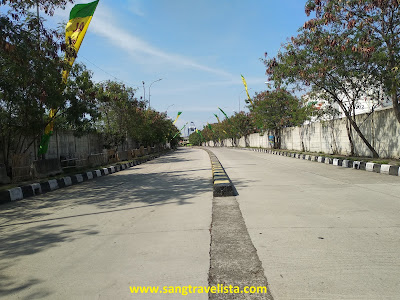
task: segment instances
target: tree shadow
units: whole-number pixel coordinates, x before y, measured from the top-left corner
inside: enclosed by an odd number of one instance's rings
[[[83,229],[71,229],[65,224],[41,224],[22,230],[17,229],[6,232],[3,231],[0,237],[0,255],[1,259],[0,270],[0,297],[8,298],[24,290],[28,290],[44,281],[30,275],[28,280],[23,281],[17,276],[8,276],[7,273],[15,274],[15,269],[7,271],[17,265],[24,256],[29,256],[42,251],[58,246],[63,243],[68,243],[88,235],[96,235],[98,232],[89,228]],[[39,299],[50,295],[51,291],[44,289],[40,289],[21,299]]]
[[[68,220],[91,215],[109,214],[121,211],[141,209],[151,206],[174,205],[189,205],[193,203],[193,198],[208,191],[212,194],[211,166],[204,164],[204,157],[196,157],[188,159],[180,155],[180,152],[189,150],[182,150],[163,156],[153,161],[110,175],[102,177],[35,197],[7,204],[0,206],[0,229],[2,233],[0,237],[0,297],[8,298],[14,296],[21,291],[28,292],[32,291],[28,298],[42,298],[50,295],[53,291],[37,287],[43,282],[32,274],[23,283],[15,274],[15,265],[22,263],[24,257],[30,256],[78,239],[83,239],[88,236],[99,234],[91,225],[86,227],[74,228]],[[171,166],[160,171],[160,164],[167,164]],[[62,214],[56,213],[65,210]]]
[[[130,169],[65,188],[32,198],[12,203],[8,203],[0,207],[0,228],[12,224],[49,216],[56,210],[67,207],[73,207],[77,209],[82,205],[93,205],[101,209],[112,209],[125,207],[134,203],[147,205],[152,204],[164,205],[172,200],[180,205],[191,204],[190,199],[197,195],[206,191],[212,191],[211,167],[197,169],[192,167],[198,165],[197,159],[186,159],[178,155],[180,151],[188,151],[184,149],[172,154],[166,155],[145,164],[134,167]],[[180,168],[182,169],[158,172],[155,164],[183,164],[191,161],[191,169]],[[205,178],[202,172],[210,170],[209,178]]]

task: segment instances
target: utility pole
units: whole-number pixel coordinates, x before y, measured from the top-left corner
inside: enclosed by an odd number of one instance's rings
[[[143,101],[147,101],[145,99],[145,83],[146,82],[142,81],[143,87],[143,94],[144,92],[143,97]]]

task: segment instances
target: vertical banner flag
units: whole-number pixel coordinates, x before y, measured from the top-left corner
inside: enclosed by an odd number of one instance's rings
[[[183,112],[178,112],[177,116],[173,123],[174,126],[176,122],[182,113]]]
[[[242,74],[241,76],[242,80],[245,87],[246,92],[248,97],[248,101],[253,105],[253,103],[249,95],[246,81],[244,77],[243,76]]]
[[[41,140],[41,142],[39,148],[38,155],[42,155],[46,153],[47,153],[49,143],[51,135],[53,134],[54,121],[53,119],[55,115],[56,111],[55,109],[51,109],[49,114],[50,120],[49,124],[46,126],[44,134]]]
[[[228,117],[226,113],[220,108],[218,106],[218,108],[224,115],[228,121],[230,124],[231,122],[231,121]]]
[[[200,132],[197,128],[196,131],[197,135],[198,134],[200,138],[200,142],[202,142],[204,138],[203,137],[201,131]]]
[[[220,122],[220,120],[217,114],[215,114],[213,115],[217,118],[218,122],[219,124]]]
[[[227,120],[228,118],[228,117],[226,113],[220,108],[218,107],[219,110],[223,113],[226,118]]]
[[[99,0],[86,4],[78,4],[73,7],[70,13],[69,22],[67,23],[65,36],[66,46],[66,51],[65,60],[71,67],[74,62],[90,23]],[[40,144],[38,154],[42,155],[47,153],[50,137],[53,132],[54,122],[54,118],[58,111],[57,109],[52,108],[49,113],[50,121],[46,128]],[[63,83],[66,84],[69,72],[65,69],[62,74]]]
[[[98,0],[87,4],[78,4],[73,7],[70,13],[69,21],[66,26],[65,40],[67,49],[66,54],[66,60],[71,67],[74,62],[81,45],[93,16],[99,2]],[[63,79],[65,83],[68,76],[68,71],[63,71]]]
[[[174,139],[183,129],[184,131],[184,129],[188,123],[186,123],[180,130],[180,131],[176,133],[172,139]]]

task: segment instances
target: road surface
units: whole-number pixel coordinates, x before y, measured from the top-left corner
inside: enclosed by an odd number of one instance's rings
[[[177,295],[131,294],[129,286],[207,286],[208,282],[243,283],[254,280],[254,284],[264,284],[267,279],[271,295],[256,298],[240,295],[236,298],[211,295],[210,299],[273,299],[277,300],[298,299],[399,299],[400,279],[400,183],[398,177],[383,175],[262,153],[232,149],[210,148],[220,160],[238,192],[236,197],[212,198],[211,168],[208,153],[199,149],[182,149],[142,165],[104,177],[29,199],[0,206],[0,298],[9,299],[183,299],[208,299],[208,294]]]
[[[152,294],[131,295],[129,286],[157,286],[208,285],[212,186],[209,155],[204,150],[181,150],[127,170],[33,198],[2,206],[0,216],[0,298],[9,299],[151,299]],[[177,295],[153,295],[158,297],[152,299],[176,299]],[[192,295],[192,299],[208,299],[207,294]]]
[[[260,258],[273,296],[275,300],[312,299],[358,299],[362,300],[389,299],[400,299],[400,178],[398,177],[345,168],[286,157],[250,151],[220,148],[212,148],[233,182],[239,194],[236,198],[239,204],[251,238]]]

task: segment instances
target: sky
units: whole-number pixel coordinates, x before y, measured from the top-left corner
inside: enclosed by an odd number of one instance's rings
[[[145,98],[149,101],[149,88],[151,83],[150,106],[161,112],[165,112],[174,120],[179,110],[182,114],[176,124],[179,129],[186,123],[194,123],[197,128],[202,129],[205,124],[217,122],[214,113],[223,118],[217,107],[222,108],[229,116],[240,110],[248,111],[245,107],[246,94],[241,78],[241,74],[246,78],[250,95],[267,89],[266,83],[265,66],[261,60],[266,51],[271,58],[276,54],[283,43],[297,32],[307,19],[304,9],[305,0],[240,0],[100,0],[100,1],[78,55],[77,62],[83,62],[93,73],[93,81],[117,80],[137,89],[137,97],[144,96],[142,80],[145,82]],[[51,26],[68,21],[70,11],[73,5],[68,5],[65,10],[58,9],[53,17],[43,15]],[[91,2],[77,0],[74,4]]]

